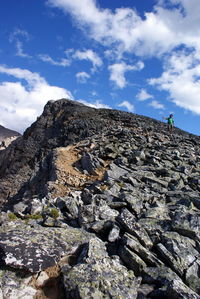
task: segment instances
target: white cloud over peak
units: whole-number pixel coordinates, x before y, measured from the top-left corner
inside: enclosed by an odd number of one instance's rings
[[[121,102],[119,105],[118,103],[118,107],[125,107],[128,111],[133,112],[134,112],[134,105],[127,101],[125,101]]]
[[[144,65],[143,62],[140,61],[134,65],[128,65],[125,63],[124,62],[120,63],[116,63],[112,65],[111,64],[108,68],[110,72],[110,80],[114,82],[117,86],[118,87],[122,89],[123,88],[127,85],[127,82],[125,77],[125,73],[128,71],[138,71],[142,69],[143,69]]]
[[[154,97],[145,90],[146,89],[141,89],[137,95],[136,94],[136,98],[140,101],[144,101],[148,99],[152,98]]]
[[[80,72],[76,74],[77,81],[81,83],[86,83],[87,79],[91,77],[90,76],[88,73],[84,72]]]
[[[200,91],[200,56],[199,52],[194,51],[190,53],[186,51],[181,51],[176,53],[174,52],[167,60],[163,74],[158,78],[153,78],[149,80],[149,84],[157,86],[161,90],[169,92],[171,101],[172,101],[178,106],[184,108],[200,115],[200,103],[199,99]]]
[[[44,62],[46,62],[56,66],[60,66],[65,67],[70,65],[70,61],[68,59],[64,58],[60,59],[60,61],[57,61],[51,58],[49,55],[45,54],[41,54],[37,56],[40,57],[38,58]]]
[[[43,110],[44,105],[50,100],[56,100],[62,98],[74,99],[71,94],[68,90],[56,86],[52,86],[47,83],[45,79],[38,74],[25,69],[15,68],[9,68],[5,66],[0,66],[0,72],[12,76],[19,81],[13,82],[5,81],[0,84],[0,96],[1,100],[0,104],[1,120],[1,125],[17,131],[22,133],[32,122],[36,120],[37,116],[41,114]]]

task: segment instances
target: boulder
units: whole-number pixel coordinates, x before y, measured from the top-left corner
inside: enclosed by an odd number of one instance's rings
[[[83,299],[88,298],[119,298],[136,299],[141,280],[140,278],[136,278],[132,270],[127,270],[125,266],[121,265],[118,257],[114,257],[112,258],[108,256],[104,243],[96,238],[90,240],[83,248],[79,258],[79,263],[75,265],[70,269],[67,267],[62,267],[62,272],[67,298]]]
[[[22,221],[14,221],[0,226],[0,240],[1,264],[16,269],[21,269],[32,273],[36,273],[56,264],[64,255],[71,255],[85,242],[91,238],[91,235],[78,229],[70,228],[72,227],[58,228],[46,228],[39,225],[31,226]]]

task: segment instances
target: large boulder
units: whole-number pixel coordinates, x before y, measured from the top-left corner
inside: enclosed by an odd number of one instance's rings
[[[24,221],[11,221],[13,222],[6,223],[0,227],[0,252],[1,264],[16,269],[22,269],[28,272],[35,273],[43,270],[58,263],[63,256],[67,256],[74,255],[76,251],[79,247],[90,239],[92,235],[81,230],[69,227],[61,228],[47,228],[37,224],[33,225],[26,224]]]

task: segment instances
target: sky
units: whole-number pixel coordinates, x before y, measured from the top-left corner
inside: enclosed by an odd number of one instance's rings
[[[175,126],[194,134],[200,135],[200,0],[28,0],[0,0],[0,124],[21,133],[35,121],[42,112],[45,104],[50,100],[65,98],[78,101],[95,108],[104,108],[117,109],[151,117],[161,121],[170,114],[174,114]]]

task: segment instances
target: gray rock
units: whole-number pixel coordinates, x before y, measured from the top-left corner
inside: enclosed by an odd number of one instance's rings
[[[169,215],[169,210],[166,205],[161,205],[163,206],[149,208],[144,214],[145,216],[145,218],[160,219],[158,220],[166,221],[171,220],[170,216]]]
[[[110,194],[116,197],[118,196],[120,191],[121,187],[119,183],[114,183],[109,189],[109,194]]]
[[[118,218],[117,219],[119,222],[127,231],[128,232],[133,235],[136,236],[143,246],[150,248],[154,245],[153,244],[149,236],[144,228],[140,226],[136,220],[136,219],[125,207],[121,212]]]
[[[7,266],[17,269],[22,269],[33,273],[41,271],[56,264],[60,260],[63,255],[68,255],[73,254],[80,245],[90,239],[91,235],[78,229],[67,227],[65,229],[59,228],[45,228],[38,225],[33,227],[28,225],[21,221],[15,221],[0,228],[0,239],[1,261]]]
[[[95,214],[96,216],[95,209],[96,207],[92,204],[90,205],[88,205],[80,207],[79,210],[78,221],[80,226],[86,227],[88,225],[86,224],[90,224],[92,223],[99,219],[98,216],[96,218]]]
[[[105,172],[105,174],[104,179],[107,180],[109,179],[114,180],[118,179],[123,176],[129,172],[128,170],[118,166],[116,164],[112,163],[111,165],[110,163],[110,169]]]
[[[23,217],[24,215],[28,213],[30,209],[29,208],[28,204],[21,202],[19,203],[14,205],[13,209],[15,214],[16,214]]]
[[[3,298],[10,299],[22,298],[31,299],[35,299],[38,293],[39,293],[38,290],[27,284],[31,281],[31,277],[27,278],[20,278],[19,274],[13,272],[7,271],[2,271],[1,269],[0,274],[0,298],[3,299]]]
[[[200,263],[198,259],[187,269],[185,276],[187,285],[194,291],[199,294],[200,294]]]
[[[42,200],[42,201],[36,198],[35,198],[31,201],[30,214],[33,215],[38,214],[42,214],[43,210],[46,205],[45,199]]]
[[[172,225],[173,229],[183,235],[187,236],[191,238],[195,238],[195,237],[199,238],[200,234],[200,215],[196,213],[188,212],[183,213],[176,211],[172,218],[173,220]]]
[[[119,214],[120,213],[116,210],[110,208],[106,203],[102,202],[102,203],[99,207],[99,218],[105,220],[114,220]]]
[[[156,284],[159,286],[157,290],[151,293],[151,296],[159,298],[159,296],[166,296],[166,298],[175,298],[188,299],[186,298],[193,299],[200,299],[200,297],[196,292],[192,291],[189,287],[184,284],[177,274],[167,267],[158,267],[160,268],[150,267],[152,268],[148,268],[144,269],[145,275],[144,273],[143,282],[145,283]]]
[[[147,265],[146,264],[143,260],[143,259],[138,256],[140,255],[138,255],[131,250],[126,246],[121,246],[118,251],[118,253],[120,257],[127,266],[134,271],[135,275],[137,276],[141,275],[141,272],[145,269]]]
[[[71,216],[74,219],[78,218],[79,208],[80,203],[80,199],[78,200],[75,198],[71,196],[67,196],[67,197],[62,198],[62,203],[61,200],[56,200],[56,206],[60,207],[61,211],[67,211]]]
[[[101,165],[97,158],[93,157],[90,153],[84,153],[84,154],[81,159],[80,161],[82,169],[87,171],[90,174],[96,174],[95,170],[97,170],[95,169],[101,166]]]
[[[195,241],[192,240],[186,237],[182,236],[175,232],[165,232],[161,237],[161,239],[162,243],[156,245],[157,248],[162,255],[163,259],[164,260],[170,265],[173,270],[181,276],[183,277],[184,274],[186,270],[192,264],[193,264],[199,255],[198,251],[195,249],[196,247]]]
[[[103,220],[98,220],[100,221],[95,221],[90,227],[91,230],[99,234],[100,233],[106,233],[108,229],[110,229],[112,227],[113,223],[111,221]]]
[[[127,206],[127,203],[122,201],[111,201],[113,202],[108,202],[108,206],[112,209],[117,209],[122,208]]]
[[[100,298],[110,299],[109,298],[121,299],[125,298],[130,299],[136,299],[141,279],[135,278],[133,272],[127,269],[122,265],[120,263],[118,258],[110,258],[107,253],[104,243],[97,239],[92,239],[83,249],[80,255],[81,262],[71,268],[70,270],[64,266],[62,271],[66,293],[66,297],[69,298],[79,299],[91,298],[95,299]]]
[[[110,231],[108,237],[108,241],[111,242],[115,242],[118,238],[119,240],[120,228],[116,225],[114,225]]]
[[[163,263],[152,253],[146,248],[139,243],[138,239],[131,235],[126,233],[123,237],[122,240],[128,247],[129,248],[134,252],[149,266],[150,266],[154,267],[163,265]]]
[[[130,193],[126,192],[121,193],[120,198],[124,200],[136,214],[137,215],[139,215],[141,212],[143,208],[143,202],[144,198],[139,190],[134,190],[134,191]]]
[[[188,299],[200,299],[200,296],[195,292],[194,292],[188,287],[180,280],[174,280],[170,282],[167,287],[166,294],[169,298],[173,298]]]

